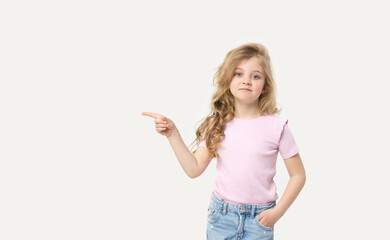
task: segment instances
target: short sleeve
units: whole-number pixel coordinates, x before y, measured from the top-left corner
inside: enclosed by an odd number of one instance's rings
[[[202,147],[207,148],[206,144],[206,140],[204,137],[204,141],[203,139],[199,144],[199,147]],[[211,132],[211,136],[213,134],[214,130]]]
[[[200,142],[199,146],[201,146],[207,148],[205,140],[204,140]]]
[[[283,124],[282,131],[280,134],[279,143],[279,152],[283,159],[286,159],[293,156],[297,153],[299,152],[299,148],[298,148],[293,135],[288,125],[288,120],[286,119]]]

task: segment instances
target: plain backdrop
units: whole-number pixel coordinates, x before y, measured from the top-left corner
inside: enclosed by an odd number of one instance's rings
[[[175,122],[187,147],[195,138],[195,130],[210,111],[211,97],[215,90],[211,80],[228,51],[244,43],[259,42],[268,48],[277,89],[278,106],[283,108],[281,115],[289,119],[289,125],[300,151],[307,175],[306,185],[291,207],[275,225],[275,239],[390,239],[388,223],[390,195],[388,190],[389,176],[389,64],[390,46],[388,2],[383,1],[157,1],[0,1],[0,239],[187,239],[191,240],[206,239],[207,208],[210,200],[213,182],[217,176],[215,158],[200,178],[191,179],[184,173],[167,139],[156,132],[153,119],[140,114],[147,111],[163,114]],[[278,155],[276,182],[280,198],[289,179],[282,157]]]

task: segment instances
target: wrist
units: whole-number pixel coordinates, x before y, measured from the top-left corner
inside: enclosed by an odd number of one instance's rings
[[[176,127],[169,136],[166,136],[168,140],[169,140],[178,136],[179,136],[179,133]]]
[[[278,217],[279,220],[284,214],[286,212],[282,210],[284,209],[281,209],[279,205],[276,205],[273,209]]]

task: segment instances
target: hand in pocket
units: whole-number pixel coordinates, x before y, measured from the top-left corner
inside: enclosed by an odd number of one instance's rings
[[[274,226],[277,221],[278,221],[280,217],[276,212],[274,209],[269,209],[260,213],[257,217],[259,221],[263,226],[270,227]]]

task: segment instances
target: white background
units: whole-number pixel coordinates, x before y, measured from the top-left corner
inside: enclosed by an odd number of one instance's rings
[[[208,113],[213,92],[212,77],[228,51],[247,42],[263,43],[268,49],[277,86],[278,105],[284,108],[281,115],[287,117],[307,172],[307,183],[298,198],[275,226],[275,239],[389,239],[388,225],[389,207],[389,106],[389,4],[383,1],[143,1],[78,1],[1,1],[0,9],[0,239],[206,239],[207,210],[213,183],[217,175],[215,158],[200,178],[191,179],[185,175],[167,139],[155,131],[153,119],[140,114],[145,111],[163,114],[174,121],[187,145],[194,141],[196,128]],[[279,154],[276,180],[280,197],[288,181],[288,173]]]

